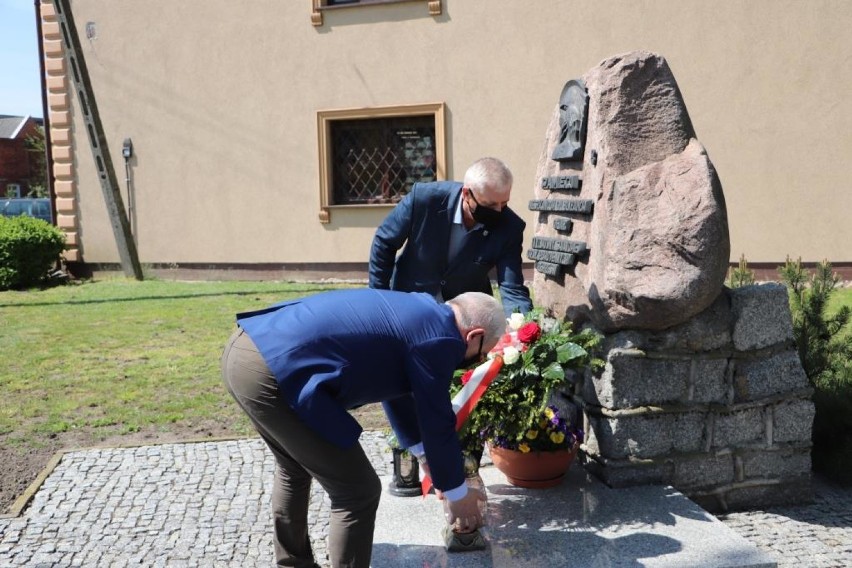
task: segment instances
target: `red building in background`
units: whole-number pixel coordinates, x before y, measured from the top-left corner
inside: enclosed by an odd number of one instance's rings
[[[41,151],[32,147],[28,142],[28,138],[39,138],[43,140],[42,120],[28,116],[24,117],[4,115],[0,115],[0,198],[7,197],[25,197],[40,185],[44,188],[45,173],[44,168],[44,155]]]

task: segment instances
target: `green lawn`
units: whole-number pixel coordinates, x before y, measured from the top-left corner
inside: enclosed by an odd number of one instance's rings
[[[235,312],[263,307],[280,300],[315,293],[333,286],[274,282],[211,282],[137,281],[118,279],[23,292],[0,292],[0,443],[36,447],[46,438],[76,431],[94,440],[150,429],[191,431],[194,425],[217,423],[236,435],[251,433],[249,425],[223,387],[219,370],[219,358],[224,344],[233,329]]]
[[[181,282],[152,280],[141,282],[118,279],[23,292],[0,292],[0,444],[38,446],[47,438],[79,432],[84,440],[98,440],[148,429],[189,432],[197,425],[219,425],[236,436],[253,433],[220,382],[219,367],[220,352],[234,325],[234,314],[290,298],[342,286],[272,282]],[[852,288],[837,289],[829,309],[832,314],[842,305],[852,306]]]
[[[830,315],[836,313],[840,307],[844,305],[852,308],[852,287],[847,287],[843,288],[839,288],[835,289],[829,302],[828,301],[827,313]],[[847,333],[852,333],[852,325],[847,326]]]

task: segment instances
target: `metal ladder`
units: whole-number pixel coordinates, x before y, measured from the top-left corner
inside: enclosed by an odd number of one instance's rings
[[[132,276],[139,280],[144,280],[136,246],[115,173],[106,138],[103,129],[90,79],[74,22],[69,0],[54,0],[59,25],[66,56],[88,134],[89,141],[118,250],[122,268],[126,276]]]

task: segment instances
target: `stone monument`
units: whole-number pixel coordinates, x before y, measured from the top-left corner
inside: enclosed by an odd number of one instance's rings
[[[672,71],[661,56],[640,50],[607,59],[586,74],[565,84],[551,121],[537,172],[536,195],[528,207],[539,214],[529,255],[535,262],[534,291],[537,303],[580,325],[591,325],[605,333],[604,370],[580,379],[566,396],[584,409],[587,438],[584,448],[585,465],[611,486],[669,483],[714,512],[810,498],[810,439],[813,410],[808,383],[792,343],[792,326],[785,287],[771,284],[728,290],[723,286],[731,252],[722,186],[709,157],[697,139]]]
[[[554,307],[573,320],[590,319],[600,330],[611,331],[628,328],[663,329],[682,322],[708,307],[719,293],[727,271],[730,253],[726,211],[721,185],[710,160],[695,135],[676,82],[664,59],[646,52],[636,52],[606,60],[579,81],[568,81],[547,133],[548,143],[538,165],[539,184],[531,209],[542,211],[530,255],[550,278],[536,281],[536,301]],[[570,117],[581,104],[583,83],[589,100],[585,120]],[[560,151],[566,138],[574,138],[579,149],[570,154]],[[569,253],[578,263],[550,253]],[[561,221],[563,213],[572,213],[569,225]]]

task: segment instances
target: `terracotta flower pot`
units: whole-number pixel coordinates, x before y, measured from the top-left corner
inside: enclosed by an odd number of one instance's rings
[[[489,446],[489,453],[494,464],[507,478],[510,484],[520,487],[529,488],[545,488],[559,485],[563,480],[565,474],[576,456],[580,444],[571,449],[554,451],[538,452],[534,451],[526,453],[514,450]]]

